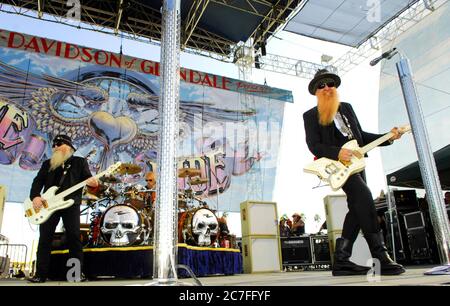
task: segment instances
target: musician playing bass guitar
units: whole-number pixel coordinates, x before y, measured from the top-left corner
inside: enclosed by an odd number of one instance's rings
[[[41,168],[33,181],[30,193],[30,198],[33,203],[33,210],[39,210],[46,205],[45,201],[41,196],[42,189],[46,190],[53,186],[59,186],[58,193],[68,189],[74,185],[87,179],[87,185],[94,188],[98,186],[98,182],[91,174],[86,159],[81,157],[73,156],[73,154],[76,150],[72,143],[71,138],[65,135],[57,135],[53,141],[51,158],[43,163]],[[38,283],[46,282],[48,276],[50,261],[50,254],[53,237],[58,221],[62,218],[70,254],[70,258],[77,258],[80,262],[80,267],[82,272],[83,257],[82,246],[80,239],[80,208],[82,193],[82,188],[65,197],[74,200],[74,204],[66,208],[56,211],[45,222],[41,224],[39,230],[40,234],[37,252],[36,272],[33,278],[28,279],[29,282]],[[74,279],[74,281],[85,281],[84,274],[81,273],[79,279]]]
[[[318,158],[325,157],[329,159],[338,160],[345,164],[351,160],[353,155],[362,158],[361,153],[343,148],[344,144],[350,140],[356,139],[360,147],[373,141],[383,135],[374,134],[363,131],[351,105],[340,101],[338,95],[337,89],[342,81],[339,76],[324,69],[320,69],[315,75],[308,87],[309,92],[317,97],[317,106],[309,110],[303,114],[306,138],[306,142],[310,151]],[[366,183],[364,171],[351,175],[342,187],[347,196],[348,212],[344,220],[342,237],[337,239],[332,272],[333,276],[366,274],[369,268],[357,265],[349,260],[352,253],[353,244],[361,229],[370,249],[372,256],[380,261],[382,275],[396,275],[405,272],[404,268],[399,264],[395,263],[388,255],[379,226],[375,206],[372,195]],[[381,145],[388,145],[402,136],[397,127],[391,130],[393,135],[390,139]]]

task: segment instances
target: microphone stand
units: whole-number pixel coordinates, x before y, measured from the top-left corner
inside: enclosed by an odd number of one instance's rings
[[[216,200],[217,198],[216,205],[216,210],[218,213],[219,209],[219,194],[220,192],[219,187],[219,183],[217,175],[210,169],[210,173],[212,173],[216,181]],[[205,154],[203,154],[202,159],[206,160],[205,161],[206,163],[207,159],[207,158]],[[210,167],[210,162],[209,165]]]

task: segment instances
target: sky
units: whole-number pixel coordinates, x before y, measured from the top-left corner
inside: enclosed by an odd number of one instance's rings
[[[277,203],[278,216],[285,214],[289,216],[296,212],[306,215],[306,231],[310,233],[316,232],[325,219],[323,197],[333,193],[329,187],[317,187],[320,181],[314,176],[303,173],[303,166],[312,161],[313,157],[306,146],[302,116],[304,112],[316,105],[316,100],[307,90],[309,80],[256,69],[253,69],[252,82],[292,91],[295,103],[286,103],[275,185],[272,201]],[[122,44],[122,52],[130,56],[160,61],[160,49],[156,46],[99,33],[36,20],[16,15],[0,13],[0,28],[72,43],[115,52],[119,52]],[[387,132],[388,129],[378,131],[378,106],[380,66],[371,67],[368,63],[373,58],[369,58],[356,68],[341,77],[342,83],[339,89],[341,100],[352,104],[364,130],[375,133]],[[321,55],[325,54],[338,58],[350,49],[347,47],[300,36],[282,31],[269,41],[266,48],[268,53],[320,63]],[[238,69],[234,64],[228,64],[206,57],[181,53],[180,64],[184,67],[234,78],[239,78]],[[380,153],[380,148],[375,148],[366,159],[368,184],[375,198],[386,185]],[[228,219],[231,232],[240,236],[240,214],[231,214]],[[7,214],[23,220],[21,208],[8,208]],[[4,218],[3,229],[18,229],[13,224],[15,218]],[[313,221],[316,214],[320,216],[320,222]],[[29,239],[30,234],[19,238],[19,240]],[[13,234],[13,230],[8,230],[7,236]],[[28,224],[23,224],[21,228],[26,228]]]
[[[450,105],[448,83],[450,76],[450,17],[450,5],[445,5],[435,13],[434,18],[428,18],[416,25],[413,32],[406,33],[396,39],[395,45],[403,54],[409,58],[421,106],[426,123],[430,144],[433,151],[437,151],[450,143],[450,123],[448,119],[450,115]],[[405,122],[409,121],[401,90],[398,84],[397,72],[394,60],[382,64],[380,90],[381,94],[380,98],[379,121],[380,126],[387,127],[389,123],[398,120]],[[387,172],[391,173],[417,160],[417,156],[413,140],[411,136],[408,139],[398,144],[395,149],[387,148],[382,153],[383,162]],[[403,157],[400,159],[394,157],[399,155]]]

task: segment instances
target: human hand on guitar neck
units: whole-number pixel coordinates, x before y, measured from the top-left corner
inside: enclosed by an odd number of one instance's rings
[[[93,177],[92,177],[90,178],[86,181],[87,188],[88,187],[94,188],[98,187],[99,184],[97,179]]]
[[[37,212],[43,207],[45,203],[45,199],[39,196],[36,196],[32,201],[34,210]],[[96,178],[92,177],[86,181],[87,186],[93,188],[99,187],[98,186],[98,181]]]
[[[393,141],[401,138],[401,136],[405,133],[401,131],[398,127],[393,127],[395,128],[392,128],[390,132],[394,134],[389,140],[389,141]]]
[[[351,150],[343,148],[340,149],[338,156],[338,160],[341,161],[346,162],[350,162],[353,156],[357,157],[358,158],[360,159],[364,156],[357,150]],[[400,139],[404,132],[403,132],[397,127],[393,127],[390,132],[394,135],[388,140],[392,143],[395,140]]]

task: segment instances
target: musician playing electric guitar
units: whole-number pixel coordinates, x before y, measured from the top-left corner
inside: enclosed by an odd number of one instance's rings
[[[46,202],[41,196],[42,189],[46,191],[53,186],[59,186],[57,194],[87,179],[86,184],[91,187],[95,188],[98,184],[97,180],[91,175],[86,159],[81,157],[73,156],[73,154],[76,150],[72,143],[71,138],[65,135],[58,135],[54,138],[52,147],[53,152],[51,158],[43,163],[41,168],[33,181],[30,193],[33,209],[38,211],[46,206]],[[82,245],[80,239],[80,208],[82,193],[82,189],[78,189],[64,199],[72,199],[74,204],[66,208],[54,212],[45,222],[40,225],[40,234],[37,252],[37,260],[35,276],[27,280],[34,283],[41,283],[46,281],[49,269],[51,246],[55,229],[61,217],[64,224],[70,255],[70,258],[75,258],[79,259],[82,268],[83,258]],[[85,277],[81,273],[81,278],[74,281],[84,281]]]
[[[344,164],[351,161],[354,155],[360,158],[364,158],[359,150],[354,151],[343,148],[344,144],[350,140],[356,140],[360,148],[383,136],[363,131],[357,118],[350,104],[339,101],[337,89],[341,82],[340,76],[323,69],[317,72],[308,87],[310,94],[317,96],[317,106],[304,113],[303,115],[307,145],[310,151],[318,158],[326,157],[333,160],[340,161]],[[350,261],[354,241],[361,229],[370,249],[372,256],[381,262],[381,275],[395,275],[405,272],[404,268],[389,257],[377,219],[377,215],[372,195],[366,183],[364,171],[349,176],[342,188],[347,196],[348,212],[344,220],[342,237],[337,239],[332,272],[333,276],[366,274],[369,268],[357,265]],[[391,130],[392,137],[380,145],[388,145],[402,136],[397,127]]]

